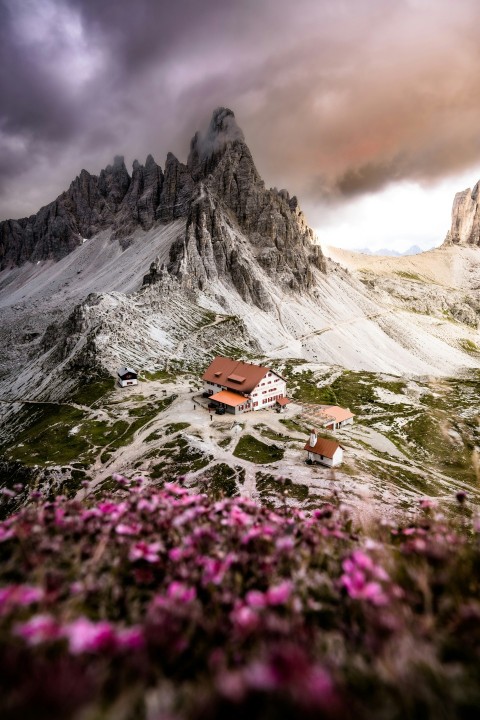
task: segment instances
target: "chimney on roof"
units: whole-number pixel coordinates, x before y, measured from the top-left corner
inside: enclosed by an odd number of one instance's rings
[[[318,438],[317,437],[316,431],[317,430],[313,429],[311,431],[309,443],[311,448],[315,447]]]

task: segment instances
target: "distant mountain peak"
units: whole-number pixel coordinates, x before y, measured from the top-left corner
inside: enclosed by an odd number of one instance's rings
[[[480,181],[474,186],[473,190],[469,188],[456,194],[454,200],[452,210],[452,224],[445,240],[445,244],[466,245],[480,246],[480,206],[479,201]]]

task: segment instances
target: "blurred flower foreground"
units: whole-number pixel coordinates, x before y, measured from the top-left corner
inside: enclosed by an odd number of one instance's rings
[[[4,720],[98,720],[317,719],[478,718],[480,710],[480,527],[468,517],[465,498],[459,499],[460,517],[453,523],[427,501],[422,502],[416,522],[401,527],[379,522],[366,533],[356,530],[346,513],[332,501],[310,514],[286,508],[274,511],[243,498],[210,501],[206,495],[193,495],[178,484],[167,484],[160,490],[117,477],[118,489],[108,497],[77,502],[60,497],[51,502],[34,495],[29,505],[0,524],[0,717]]]

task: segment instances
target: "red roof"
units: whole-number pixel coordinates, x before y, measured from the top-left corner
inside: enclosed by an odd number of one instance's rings
[[[353,418],[354,414],[348,409],[345,409],[338,406],[329,406],[324,408],[319,412],[328,420],[333,420],[336,422],[341,422],[347,419]]]
[[[291,401],[290,399],[285,397],[282,397],[277,399],[277,404],[284,406],[290,403]]]
[[[206,381],[245,393],[250,393],[266,375],[271,370],[268,368],[247,363],[240,362],[234,359],[218,356],[216,356],[205,372],[202,379]]]
[[[245,397],[236,393],[231,392],[227,390],[223,390],[210,396],[209,400],[211,400],[222,403],[231,407],[235,407],[243,403],[249,402],[248,398]]]
[[[332,440],[327,439],[323,438],[318,438],[316,444],[312,447],[308,441],[303,449],[315,454],[321,455],[327,458],[332,459],[337,449],[342,447],[340,444]]]

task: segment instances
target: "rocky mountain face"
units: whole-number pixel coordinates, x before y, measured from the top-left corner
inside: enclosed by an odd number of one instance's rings
[[[455,195],[452,211],[452,224],[445,241],[446,244],[471,245],[480,246],[480,206],[479,201],[480,181],[471,189],[467,189]]]
[[[181,164],[173,154],[168,154],[164,172],[149,154],[144,166],[134,161],[132,176],[128,174],[123,157],[119,157],[96,177],[83,169],[67,191],[30,218],[5,221],[0,224],[0,268],[19,265],[29,260],[61,259],[84,241],[107,229],[124,249],[138,228],[148,232],[156,223],[165,224],[182,217],[186,217],[186,233],[171,248],[168,272],[188,288],[201,290],[220,280],[234,285],[242,298],[264,309],[270,304],[258,271],[259,267],[284,288],[296,291],[309,290],[314,284],[315,271],[325,272],[326,266],[320,247],[314,244],[312,231],[307,225],[296,199],[283,190],[266,189],[231,110],[219,107],[213,114],[208,130],[204,135],[197,133],[192,140],[187,165]],[[146,284],[153,284],[160,275],[154,263],[145,280]]]
[[[258,271],[258,266],[285,289],[297,291],[307,290],[313,286],[315,269],[325,272],[326,266],[320,247],[313,242],[313,233],[307,225],[296,198],[291,198],[286,190],[267,189],[256,168],[253,159],[232,111],[220,107],[214,113],[207,133],[203,136],[197,133],[192,140],[187,168],[195,184],[189,208],[185,238],[178,241],[171,247],[169,271],[181,280],[202,290],[222,279],[233,283],[243,300],[249,301],[263,309],[268,309],[270,304]]]

